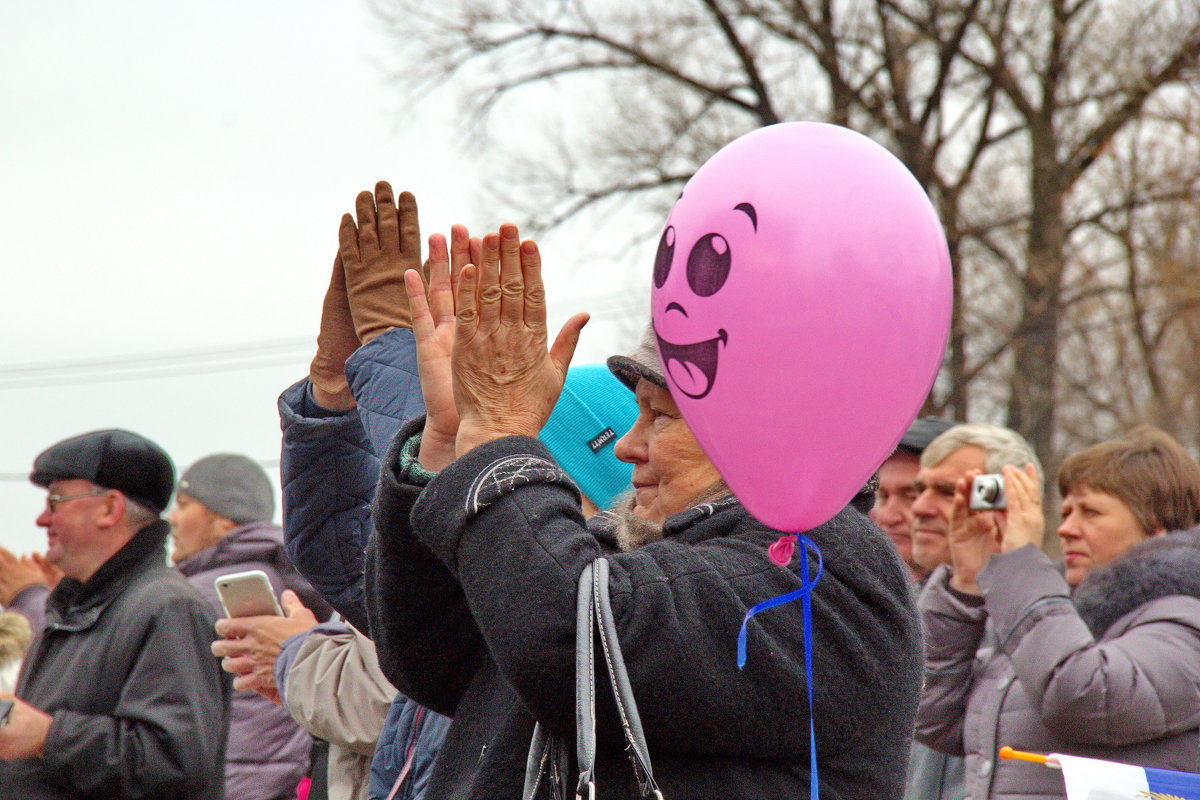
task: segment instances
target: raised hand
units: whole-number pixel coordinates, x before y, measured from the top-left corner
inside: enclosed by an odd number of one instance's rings
[[[581,330],[588,320],[588,314],[575,314],[561,329],[552,347],[547,350],[546,306],[539,251],[534,241],[521,242],[516,225],[508,224],[483,238],[481,263],[463,268],[456,295],[457,322],[452,362],[454,396],[460,419],[456,447],[458,456],[481,444],[508,435],[536,436],[548,418],[559,395]]]
[[[41,571],[47,586],[53,590],[64,576],[63,571],[55,565],[50,563],[43,554],[35,552],[27,556],[21,556],[22,560],[28,559],[33,564]]]
[[[950,580],[951,587],[961,592],[976,595],[982,594],[977,582],[978,575],[992,555],[1000,552],[1003,539],[1003,512],[992,510],[970,510],[968,505],[971,483],[980,472],[976,470],[971,470],[956,483],[948,536],[951,560],[954,572]]]
[[[0,547],[0,606],[8,606],[21,591],[32,586],[41,585],[49,585],[41,569],[28,557],[19,558],[5,548]]]
[[[1005,484],[1006,506],[1004,516],[1002,548],[1005,553],[1028,544],[1041,548],[1044,539],[1045,529],[1045,519],[1041,501],[1040,487],[1035,467],[1029,463],[1023,470],[1008,464],[1002,468]]]
[[[474,247],[478,256],[478,238],[473,243],[464,225],[454,225],[451,230],[451,242],[448,249],[444,235],[434,234],[429,239],[428,288],[416,270],[405,273],[405,285],[412,314],[412,322],[417,351],[419,375],[426,412],[426,423],[422,438],[419,460],[424,469],[438,472],[454,459],[459,419],[453,393],[451,361],[456,326],[454,289]]]
[[[324,299],[316,354],[310,365],[310,380],[315,401],[323,407],[333,410],[348,410],[355,405],[354,397],[349,388],[345,374],[345,362],[359,345],[349,306],[344,269],[340,253],[335,258],[328,288]]]
[[[404,273],[410,269],[421,270],[421,241],[416,201],[411,193],[404,192],[394,201],[391,185],[384,181],[376,183],[374,196],[369,192],[361,192],[356,199],[357,224],[349,214],[343,216],[339,233],[340,253],[345,272],[349,306],[358,339],[365,344],[393,327],[411,327],[412,319],[404,284]]]

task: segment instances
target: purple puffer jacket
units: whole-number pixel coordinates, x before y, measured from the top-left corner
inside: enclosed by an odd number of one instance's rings
[[[280,800],[294,798],[297,783],[307,772],[312,738],[297,725],[286,710],[252,691],[235,691],[233,695],[226,757],[225,796],[231,800]],[[181,561],[176,567],[212,605],[219,617],[224,615],[214,585],[214,578],[231,573],[260,569],[267,574],[277,595],[289,588],[296,592],[303,603],[321,620],[329,619],[331,609],[291,564],[285,553],[281,528],[265,521],[237,527],[218,543]]]

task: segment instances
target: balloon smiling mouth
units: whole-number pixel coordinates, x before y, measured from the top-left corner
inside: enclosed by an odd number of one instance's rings
[[[720,346],[727,344],[727,332],[720,328],[717,336],[708,340],[687,344],[676,344],[667,341],[656,333],[659,351],[671,381],[685,395],[694,399],[701,399],[710,392],[714,384],[718,366]]]

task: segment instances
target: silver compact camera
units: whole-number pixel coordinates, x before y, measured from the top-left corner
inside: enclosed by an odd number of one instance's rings
[[[1003,476],[999,474],[983,474],[975,477],[972,482],[969,498],[969,510],[1002,509],[1006,507],[1006,502]]]

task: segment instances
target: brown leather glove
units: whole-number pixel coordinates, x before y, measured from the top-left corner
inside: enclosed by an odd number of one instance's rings
[[[324,300],[319,333],[317,339],[317,351],[310,365],[310,379],[313,389],[313,397],[320,406],[333,410],[347,410],[354,407],[355,400],[348,386],[344,368],[346,360],[359,346],[348,303],[346,281],[340,254],[335,257],[329,285]]]
[[[395,202],[391,186],[384,180],[376,184],[374,198],[369,191],[360,193],[356,200],[357,226],[349,214],[343,216],[339,233],[340,253],[345,272],[350,311],[358,338],[364,344],[393,327],[411,328],[413,322],[402,275],[409,269],[422,270],[421,241],[416,202],[412,194],[404,191]]]

